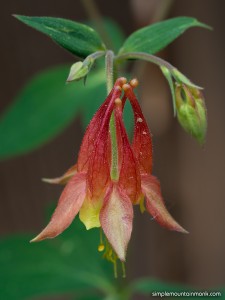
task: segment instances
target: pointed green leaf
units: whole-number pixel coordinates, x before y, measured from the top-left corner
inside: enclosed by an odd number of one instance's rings
[[[103,101],[106,95],[105,86],[105,74],[104,70],[97,70],[89,75],[86,85],[81,81],[70,84],[65,84],[69,69],[69,66],[59,66],[41,73],[31,80],[25,88],[20,93],[17,98],[0,118],[0,160],[28,152],[39,147],[60,133],[74,118],[81,110],[81,107],[86,107],[86,101],[90,100],[94,102],[93,95],[99,95],[99,101]]]
[[[105,47],[100,37],[96,31],[92,28],[86,25],[69,20],[60,18],[48,17],[32,17],[17,15],[15,15],[16,18],[26,24],[47,35],[52,38],[55,42],[70,52],[80,57],[85,57],[89,55],[94,52],[101,50],[105,50]]]
[[[109,294],[113,288],[110,282],[113,277],[113,266],[107,261],[102,259],[102,255],[97,250],[99,239],[99,229],[94,229],[87,232],[77,217],[70,227],[60,236],[52,240],[48,240],[38,243],[30,244],[31,235],[20,235],[4,238],[0,240],[0,283],[1,299],[16,300],[32,299],[36,297],[45,296],[50,295],[55,296],[65,294],[77,295],[77,299],[82,299],[81,295],[98,294]]]
[[[161,50],[173,41],[188,29],[192,27],[197,27],[210,28],[204,24],[193,18],[187,17],[178,17],[160,22],[154,24],[143,28],[135,32],[128,37],[120,50],[119,54],[130,52],[143,52],[153,54]]]

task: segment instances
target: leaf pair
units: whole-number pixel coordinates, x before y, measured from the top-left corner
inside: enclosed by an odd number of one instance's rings
[[[86,25],[69,20],[60,18],[46,17],[30,17],[18,15],[14,16],[19,20],[52,38],[58,44],[73,54],[84,58],[97,51],[106,50],[106,47],[97,32],[92,28]],[[209,28],[208,26],[193,18],[187,17],[177,17],[145,27],[131,34],[125,41],[119,51],[119,54],[131,52],[143,52],[153,54],[161,50],[178,37],[186,30],[192,27],[200,27]]]

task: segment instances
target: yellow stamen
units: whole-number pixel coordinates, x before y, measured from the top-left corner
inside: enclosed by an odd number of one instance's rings
[[[141,214],[142,213],[144,213],[146,209],[145,208],[144,197],[143,195],[139,201],[140,207]]]
[[[105,250],[105,248],[104,244],[99,244],[98,249],[99,252],[101,252]]]
[[[113,263],[114,267],[114,277],[117,278],[118,277],[117,266],[117,261],[116,259]]]
[[[103,233],[101,227],[100,229],[100,243],[98,247],[98,251],[101,252],[105,250],[105,245],[103,239]]]
[[[104,238],[104,243],[103,240],[103,233],[101,229],[100,232],[100,243],[98,247],[98,251],[100,252],[104,251],[103,258],[104,258],[113,264],[114,273],[114,277],[117,278],[118,276],[118,264],[117,266],[118,257],[117,255],[106,238]],[[124,279],[126,276],[125,263],[123,262],[121,262],[122,276]]]

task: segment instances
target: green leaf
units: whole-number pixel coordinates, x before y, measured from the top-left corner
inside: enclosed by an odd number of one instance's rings
[[[101,50],[105,50],[105,46],[97,32],[92,28],[86,25],[69,20],[60,18],[48,17],[32,17],[17,15],[15,15],[16,18],[26,24],[47,35],[52,38],[55,42],[70,52],[80,57],[84,58],[94,52]]]
[[[38,243],[30,244],[29,241],[32,236],[28,235],[19,235],[12,237],[8,237],[0,240],[0,283],[1,299],[14,300],[22,300],[40,296],[67,294],[77,295],[77,299],[86,299],[81,296],[102,294],[102,298],[114,290],[111,281],[113,277],[113,268],[110,263],[102,259],[102,255],[97,250],[99,239],[99,229],[93,229],[88,232],[77,218],[70,227],[61,235],[53,240],[48,240]]]
[[[188,29],[192,27],[197,27],[210,28],[204,24],[193,18],[187,17],[179,17],[160,22],[154,24],[143,28],[137,31],[132,34],[127,38],[119,52],[119,54],[130,52],[143,52],[153,54],[161,50],[173,41]]]
[[[99,102],[104,100],[106,94],[105,87],[105,75],[104,70],[97,70],[88,76],[86,86],[82,81],[71,84],[65,84],[69,69],[69,66],[59,66],[41,73],[31,80],[18,96],[14,103],[10,106],[0,119],[0,137],[1,141],[0,148],[0,160],[21,154],[26,153],[39,147],[60,133],[74,118],[81,110],[81,107],[88,109],[87,103],[94,102],[97,98]],[[93,95],[99,96],[93,99]]]

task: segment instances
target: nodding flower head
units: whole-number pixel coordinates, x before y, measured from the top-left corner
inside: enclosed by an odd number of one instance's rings
[[[184,84],[176,84],[175,92],[176,100],[177,113],[178,119],[182,127],[189,133],[194,137],[195,137],[200,144],[204,144],[207,127],[207,123],[206,110],[204,98],[201,91],[197,88],[188,86]]]
[[[48,238],[54,238],[68,227],[78,213],[87,230],[99,226],[104,235],[98,248],[99,252],[104,251],[104,257],[116,264],[117,259],[125,262],[127,247],[131,236],[133,219],[133,204],[139,204],[142,211],[147,210],[159,224],[172,230],[186,232],[173,218],[167,210],[162,197],[159,182],[152,174],[152,144],[151,135],[145,119],[133,90],[139,84],[135,78],[128,83],[126,79],[122,77],[117,79],[111,92],[96,113],[88,126],[80,148],[77,164],[72,167],[60,178],[44,180],[51,183],[66,183],[54,213],[49,223],[44,229],[33,241],[38,241]],[[130,144],[123,121],[123,108],[128,99],[133,110],[135,124],[132,142]],[[110,123],[113,119],[115,132],[114,138],[111,130]]]

